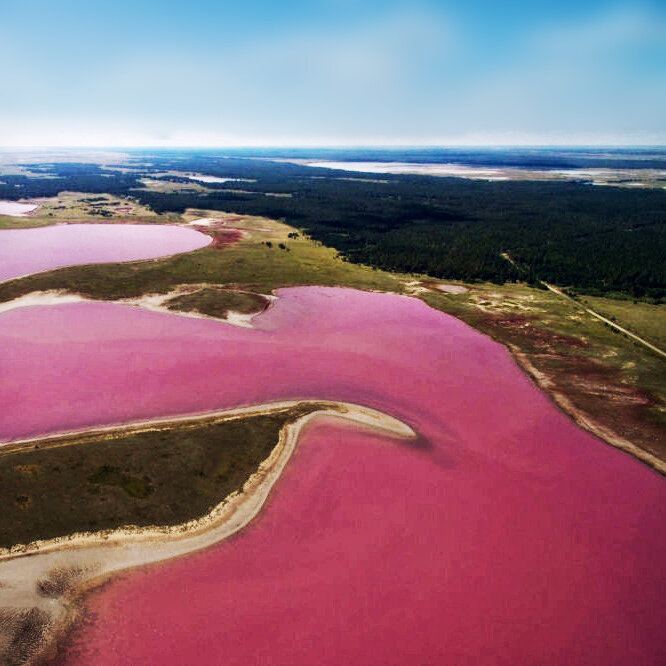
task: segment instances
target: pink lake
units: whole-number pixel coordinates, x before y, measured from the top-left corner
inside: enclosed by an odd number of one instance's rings
[[[16,229],[0,230],[0,281],[65,266],[81,264],[130,261],[155,258],[198,249],[209,244],[212,238],[191,228],[161,225],[105,224],[76,224],[43,227],[31,229]]]
[[[24,217],[38,208],[36,204],[12,201],[0,200],[0,215],[6,215],[20,217]]]
[[[88,596],[88,618],[60,659],[72,664],[533,664],[659,664],[665,661],[666,585],[666,483],[653,471],[574,426],[519,370],[505,349],[456,320],[405,297],[326,288],[281,289],[277,303],[257,319],[258,331],[115,305],[85,303],[14,310],[0,315],[0,440],[61,430],[287,398],[331,398],[366,404],[404,419],[421,434],[417,444],[401,443],[327,419],[310,427],[261,515],[243,533],[202,552],[123,575]]]

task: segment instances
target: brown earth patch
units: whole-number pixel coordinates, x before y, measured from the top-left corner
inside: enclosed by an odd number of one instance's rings
[[[666,445],[663,425],[658,421],[656,409],[662,403],[656,396],[624,381],[620,370],[588,357],[579,355],[553,354],[533,354],[530,359],[534,366],[549,379],[551,393],[565,395],[576,412],[612,431],[621,437],[662,459],[666,458]]]
[[[39,650],[43,646],[47,630],[51,623],[50,615],[45,611],[36,607],[27,609],[0,608],[0,663],[10,666],[16,666],[27,663]]]
[[[60,597],[73,588],[84,578],[91,572],[87,569],[78,567],[59,567],[50,571],[46,577],[37,581],[37,590],[40,596],[55,598]]]
[[[222,249],[239,241],[243,236],[243,232],[235,229],[220,229],[215,231],[215,233],[211,247],[215,249]]]
[[[531,348],[534,352],[555,351],[555,347],[563,347],[569,349],[582,349],[587,347],[588,343],[584,339],[553,332],[540,327],[535,319],[521,314],[507,313],[495,314],[485,313],[479,322],[482,326],[494,329],[500,328],[502,332],[502,339],[528,350]]]

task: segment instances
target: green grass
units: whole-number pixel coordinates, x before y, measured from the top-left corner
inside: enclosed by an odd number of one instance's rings
[[[27,450],[21,447],[0,453],[0,500],[3,517],[0,523],[0,548],[84,531],[95,531],[125,526],[175,525],[202,516],[232,492],[240,490],[245,482],[276,445],[280,429],[287,423],[318,408],[312,403],[263,415],[258,415],[230,420],[211,420],[178,424],[135,432],[120,432],[55,438]]]
[[[170,299],[166,304],[169,309],[188,312],[195,311],[212,317],[225,318],[230,311],[246,314],[251,314],[260,312],[266,307],[267,301],[263,296],[249,292],[241,292],[213,287],[205,287],[191,294],[187,294]]]
[[[600,314],[651,342],[662,349],[666,348],[666,304],[656,305],[643,302],[586,296],[580,296],[579,300]]]
[[[33,228],[45,226],[56,223],[55,221],[42,218],[23,217],[19,217],[0,215],[0,229],[14,229]]]

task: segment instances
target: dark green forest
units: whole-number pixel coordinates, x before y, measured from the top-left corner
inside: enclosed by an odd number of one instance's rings
[[[666,300],[666,191],[656,189],[599,187],[580,182],[497,181],[493,182],[421,176],[359,174],[242,157],[222,157],[205,153],[167,152],[136,156],[132,174],[87,164],[30,164],[31,171],[41,170],[46,178],[3,175],[0,198],[48,196],[63,190],[97,193],[106,192],[134,198],[158,212],[181,212],[190,207],[280,218],[341,253],[345,259],[390,270],[425,273],[434,277],[492,281],[543,280],[590,294],[613,294],[659,301]],[[206,185],[208,192],[160,193],[143,189],[137,178],[148,176],[179,182],[190,182],[184,177],[158,175],[170,169],[246,180]],[[507,251],[521,267],[520,272],[500,255]]]

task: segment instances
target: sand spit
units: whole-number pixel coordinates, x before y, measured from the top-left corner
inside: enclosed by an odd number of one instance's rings
[[[12,300],[0,303],[0,314],[23,307],[60,305],[61,304],[80,302],[88,300],[79,295],[60,290],[51,290],[49,291],[39,291],[30,293]]]
[[[410,295],[416,295],[429,292],[432,289],[450,294],[461,294],[469,291],[469,288],[461,284],[445,283],[441,283],[428,280],[412,280],[414,281],[405,282],[404,285]]]
[[[202,289],[213,286],[208,284],[199,284],[195,285],[184,285],[164,294],[149,294],[133,299],[124,299],[116,301],[117,303],[139,307],[156,312],[160,312],[198,319],[208,319],[225,322],[232,325],[244,328],[253,328],[253,320],[260,312],[248,314],[234,311],[228,311],[226,317],[215,317],[195,311],[184,311],[172,309],[167,306],[168,301],[177,297],[194,293]],[[279,297],[270,294],[263,294],[270,304]]]
[[[168,301],[177,297],[194,293],[212,285],[206,284],[198,284],[196,285],[182,285],[171,291],[163,294],[147,294],[140,297],[129,299],[120,299],[114,302],[157,312],[167,313],[179,316],[200,319],[209,319],[225,322],[232,325],[244,328],[253,328],[253,320],[260,312],[248,314],[228,310],[226,318],[215,317],[194,311],[184,311],[171,309],[167,305]],[[51,290],[47,291],[36,291],[6,302],[0,303],[0,314],[21,308],[35,306],[53,306],[71,303],[84,302],[98,302],[93,299],[89,299],[79,294],[75,294],[64,290]],[[270,304],[279,298],[272,294],[263,294]]]
[[[304,427],[314,419],[323,417],[348,420],[361,427],[367,427],[398,438],[411,438],[417,436],[408,425],[384,413],[355,404],[314,400],[319,409],[283,427],[277,445],[245,484],[242,491],[233,493],[224,499],[205,516],[174,526],[139,528],[131,526],[95,533],[81,533],[0,550],[0,659],[23,664],[46,650],[78,614],[77,598],[83,589],[93,586],[119,571],[184,555],[216,543],[242,529],[258,514],[292,454]],[[114,431],[137,431],[199,420],[223,420],[270,413],[314,401],[284,401],[194,416],[148,421],[83,431],[87,434]],[[57,445],[58,441],[82,432],[13,442],[12,447],[32,446],[36,443]]]

